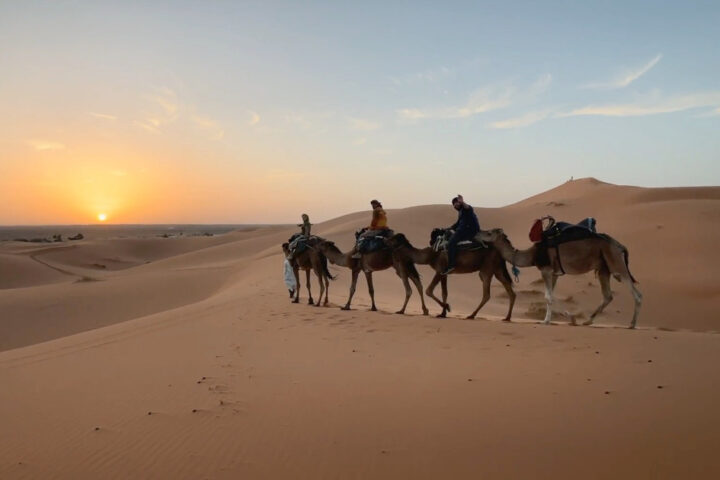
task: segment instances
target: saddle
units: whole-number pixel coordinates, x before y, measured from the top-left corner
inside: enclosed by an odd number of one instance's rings
[[[541,243],[549,247],[553,247],[563,243],[595,237],[599,236],[596,230],[596,219],[589,217],[575,224],[566,222],[556,222],[553,217],[548,216],[541,219],[536,220],[530,232],[530,240],[536,243]],[[542,229],[542,223],[544,219],[548,219],[549,223],[546,229]]]
[[[303,253],[308,247],[310,242],[318,238],[314,236],[309,237],[301,233],[297,233],[292,235],[288,241],[290,250],[295,254]]]
[[[454,231],[449,229],[440,228],[436,228],[431,231],[430,245],[436,251],[443,251],[447,249],[447,244]],[[475,239],[458,242],[458,250],[467,250],[471,251],[481,249],[489,248],[485,243]]]
[[[596,230],[596,219],[589,217],[575,224],[564,222],[556,222],[554,218],[549,215],[535,221],[530,231],[529,236],[531,241],[539,245],[535,259],[535,263],[540,267],[552,264],[550,258],[549,249],[553,248],[557,249],[558,245],[569,242],[591,238],[602,238],[604,234],[598,234]],[[556,250],[557,256],[557,266],[558,274],[565,274],[558,250]],[[548,226],[543,230],[543,220],[548,220]]]
[[[360,253],[370,253],[382,250],[389,249],[384,240],[394,235],[394,231],[390,229],[371,230],[364,228],[355,232],[357,246]]]

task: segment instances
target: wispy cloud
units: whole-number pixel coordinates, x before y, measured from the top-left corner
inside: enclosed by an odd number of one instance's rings
[[[292,125],[296,128],[300,128],[304,130],[318,131],[324,131],[328,120],[335,117],[335,112],[329,111],[317,111],[315,112],[289,112],[283,116],[283,120],[287,123]]]
[[[367,139],[363,137],[364,138],[358,138],[353,141],[353,145],[358,146],[363,145],[367,143]]]
[[[496,129],[506,129],[526,127],[543,120],[553,115],[552,110],[545,110],[541,111],[535,111],[526,113],[520,116],[490,123],[490,127]]]
[[[149,96],[149,99],[161,107],[169,118],[174,118],[177,114],[180,108],[180,106],[176,92],[167,87],[162,87],[157,90],[157,94]]]
[[[113,121],[117,119],[117,117],[113,115],[101,113],[91,112],[87,112],[92,116],[98,118],[107,120],[111,120]]]
[[[256,112],[251,110],[247,110],[250,115],[249,125],[256,125],[261,122],[259,121],[261,120],[260,115]]]
[[[220,140],[225,136],[225,131],[220,123],[206,115],[198,113],[193,105],[183,102],[177,92],[167,87],[156,88],[153,93],[144,97],[147,102],[147,109],[143,114],[143,119],[133,121],[133,125],[153,134],[163,133],[164,128],[172,124],[178,123],[185,127],[192,126],[207,134],[211,140]]]
[[[134,122],[133,120],[133,125],[143,129],[150,133],[157,134],[161,133],[159,129],[150,121],[143,121],[135,120]]]
[[[423,119],[443,119],[466,118],[483,113],[505,108],[515,103],[520,102],[530,101],[548,88],[552,81],[552,75],[544,74],[524,90],[519,90],[513,85],[493,86],[477,89],[469,96],[468,100],[464,105],[441,108],[407,108],[398,110],[397,113],[400,118],[407,121],[415,121]]]
[[[653,58],[642,66],[626,70],[617,75],[611,80],[606,82],[592,83],[584,86],[584,88],[599,89],[617,89],[626,87],[641,77],[653,68],[662,58],[662,54],[658,54]]]
[[[36,139],[26,141],[27,144],[36,150],[40,151],[55,150],[62,150],[66,148],[66,146],[59,142]]]
[[[348,121],[351,127],[356,130],[364,131],[368,131],[375,130],[381,127],[380,123],[365,119],[349,117]]]
[[[442,119],[465,118],[482,113],[506,107],[510,104],[516,89],[512,87],[490,87],[477,90],[471,94],[468,100],[464,105],[439,108],[407,108],[398,110],[397,112],[401,119],[413,121],[423,119]]]
[[[219,140],[223,138],[225,133],[223,128],[214,120],[206,116],[198,115],[192,115],[191,118],[195,125],[209,134],[211,139],[215,140]]]
[[[424,83],[434,83],[445,79],[454,77],[456,73],[455,68],[444,66],[426,70],[425,71],[412,73],[399,76],[394,76],[390,77],[390,81],[397,86],[401,86]]]
[[[664,98],[654,95],[647,99],[642,99],[634,102],[599,105],[590,105],[557,115],[561,117],[576,116],[606,116],[617,117],[642,116],[676,112],[690,109],[711,107],[718,108],[720,104],[720,91],[709,91],[691,94],[674,96]]]

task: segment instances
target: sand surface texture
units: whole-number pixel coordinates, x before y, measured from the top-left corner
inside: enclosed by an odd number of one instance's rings
[[[720,313],[720,187],[651,189],[613,185],[582,178],[501,209],[475,208],[483,228],[502,227],[518,248],[530,247],[527,233],[534,219],[547,213],[571,223],[593,215],[599,228],[629,247],[631,269],[645,297],[637,331],[626,330],[633,311],[628,287],[613,280],[615,299],[592,327],[570,327],[563,311],[586,317],[602,300],[594,274],[559,278],[554,326],[538,325],[544,311],[544,292],[537,269],[522,269],[512,324],[501,322],[509,302],[501,285],[493,280],[492,298],[474,321],[463,319],[480,302],[481,284],[476,274],[454,275],[448,280],[452,311],[447,319],[435,319],[440,307],[428,298],[431,316],[422,316],[416,291],[404,316],[391,314],[403,304],[404,288],[392,269],[374,274],[378,312],[368,312],[369,298],[362,275],[351,312],[338,310],[347,299],[350,271],[331,266],[330,308],[309,306],[303,277],[300,305],[291,304],[282,281],[281,245],[295,228],[267,227],[207,237],[165,238],[95,238],[56,244],[0,242],[0,478],[188,478],[327,478],[331,479],[402,478],[720,478],[720,381]],[[390,225],[418,247],[427,246],[430,229],[451,224],[456,217],[450,205],[387,209]],[[350,250],[355,230],[369,222],[370,212],[359,212],[316,225],[315,232]],[[418,266],[426,286],[434,273],[427,266]],[[481,204],[481,198],[466,192],[468,202]],[[313,295],[320,293],[313,278]]]

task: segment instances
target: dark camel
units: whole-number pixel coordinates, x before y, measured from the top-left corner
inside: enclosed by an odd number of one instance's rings
[[[537,264],[540,246],[537,244],[525,250],[516,250],[501,228],[481,232],[477,238],[489,243],[499,250],[504,259],[518,267],[538,267],[545,282],[547,307],[544,324],[550,323],[552,313],[553,291],[558,277],[562,272],[572,275],[578,275],[593,271],[597,272],[604,300],[583,325],[591,325],[596,317],[613,299],[610,283],[611,275],[628,284],[635,302],[634,313],[629,328],[635,329],[642,301],[642,293],[635,287],[636,282],[629,270],[628,260],[629,256],[628,249],[611,237],[606,235],[563,243],[548,250],[549,264]],[[571,317],[571,324],[575,325],[575,319]]]
[[[306,273],[306,283],[309,297],[308,304],[320,306],[321,301],[324,293],[325,297],[323,305],[328,305],[329,281],[335,279],[328,270],[327,259],[317,248],[309,245],[303,252],[294,254],[291,264],[296,280],[297,285],[295,297],[292,303],[299,303],[300,280],[299,275],[299,270],[304,270]],[[311,270],[315,273],[318,278],[320,286],[320,295],[316,305],[312,297],[310,277]],[[289,245],[286,241],[282,246],[283,251],[286,257],[289,255]]]
[[[456,269],[450,274],[457,274],[478,272],[483,284],[483,296],[479,306],[466,318],[473,319],[490,298],[490,288],[492,277],[495,276],[502,284],[506,290],[510,302],[508,312],[504,321],[510,321],[516,295],[512,287],[512,280],[506,267],[506,262],[495,248],[485,248],[484,249],[468,250],[461,249],[458,253]],[[385,241],[393,250],[393,255],[399,263],[411,262],[417,264],[429,265],[436,273],[426,291],[427,295],[435,300],[443,309],[439,317],[444,318],[450,310],[450,306],[447,302],[448,291],[447,286],[447,276],[441,274],[447,267],[447,253],[435,251],[432,247],[421,249],[414,248],[403,234],[397,234]],[[433,294],[437,283],[441,283],[442,293],[442,301]]]
[[[395,260],[390,249],[385,249],[368,253],[363,253],[360,259],[352,259],[353,251],[342,253],[333,242],[321,239],[316,246],[324,254],[331,263],[351,269],[352,275],[352,282],[350,288],[349,297],[343,310],[350,310],[351,301],[355,293],[358,276],[362,270],[365,274],[372,305],[371,311],[377,311],[374,298],[374,291],[372,273],[394,267],[397,274],[402,280],[406,291],[405,301],[401,309],[395,313],[404,314],[407,305],[412,292],[408,279],[414,283],[420,296],[423,314],[427,316],[428,310],[425,304],[420,277],[412,262],[402,262]]]

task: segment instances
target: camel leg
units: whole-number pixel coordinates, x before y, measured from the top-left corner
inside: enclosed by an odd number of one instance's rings
[[[603,300],[600,306],[592,313],[590,317],[583,325],[592,325],[596,316],[602,312],[605,308],[613,299],[610,283],[610,273],[606,266],[603,266],[598,272],[598,279],[600,284],[603,297]]]
[[[629,328],[633,330],[636,326],[639,313],[642,303],[643,297],[641,292],[637,288],[634,282],[629,278],[624,279],[629,283],[631,292],[633,296],[634,300],[634,311],[632,320]]]
[[[545,295],[546,301],[546,314],[543,323],[547,325],[550,323],[552,314],[553,292],[554,287],[556,282],[556,277],[551,269],[545,269],[541,271],[543,279],[545,282],[546,291]]]
[[[440,281],[442,277],[438,272],[436,274],[428,286],[426,290],[426,294],[431,298],[437,302],[439,306],[441,306],[445,311],[446,306],[441,300],[434,295],[434,290],[437,285]]]
[[[424,297],[423,293],[422,284],[419,278],[415,277],[411,277],[412,280],[415,285],[421,300],[422,309],[423,311],[423,315],[428,315],[429,313],[428,309],[424,301]]]
[[[643,297],[641,293],[637,288],[630,272],[626,257],[624,252],[618,248],[603,251],[603,256],[610,272],[622,282],[627,282],[634,300],[634,311],[632,320],[629,327],[631,329],[635,329]]]
[[[296,284],[295,297],[293,301],[293,303],[299,303],[299,293],[301,286],[300,281],[299,268],[293,268],[294,275],[296,280]]]
[[[514,292],[512,278],[510,278],[505,266],[501,267],[503,268],[495,272],[495,276],[501,283],[505,289],[509,298],[509,307],[507,315],[503,321],[510,322],[513,309],[516,298],[516,293]]]
[[[356,288],[357,281],[360,270],[352,270],[352,276],[349,297],[346,304],[341,310],[350,310],[351,302],[355,292]]]
[[[444,306],[443,310],[440,317],[444,318],[449,310],[449,306],[447,302],[448,293],[447,282],[447,275],[441,275],[441,279],[440,281],[441,285],[442,297],[442,302]]]
[[[328,305],[329,301],[328,297],[329,295],[329,287],[330,281],[328,277],[326,276],[324,276],[325,286],[325,297],[323,305],[326,306]]]
[[[372,271],[368,272],[369,271],[364,271],[365,274],[368,287],[368,291],[371,298],[371,311],[377,311],[374,298],[374,289],[372,277]]]
[[[470,319],[474,319],[479,311],[490,298],[490,289],[492,276],[488,277],[481,272],[479,275],[483,285],[483,296],[481,301],[477,308],[468,316],[465,318]]]
[[[313,305],[314,301],[312,297],[311,288],[311,270],[309,269],[307,270],[306,271],[306,283],[309,297],[308,302],[309,305]]]
[[[323,296],[325,292],[325,286],[323,281],[324,279],[324,274],[320,268],[319,268],[314,271],[317,276],[319,283],[320,292],[317,303],[314,305],[319,306],[320,306],[322,299]]]
[[[406,295],[403,306],[400,310],[395,313],[399,314],[404,314],[407,305],[411,296],[412,292],[408,279],[407,275],[402,275],[398,272],[398,276],[402,279],[405,290]]]

